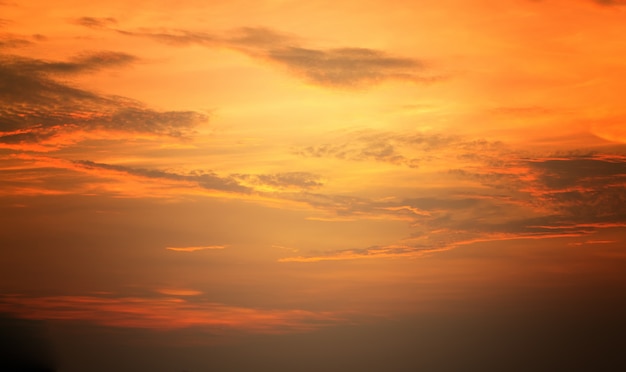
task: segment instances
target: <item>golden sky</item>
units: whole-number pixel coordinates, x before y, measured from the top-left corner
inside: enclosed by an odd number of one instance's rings
[[[611,360],[617,344],[610,340],[605,327],[623,310],[626,285],[626,87],[626,4],[620,0],[390,1],[190,0],[168,1],[0,1],[0,309],[9,324],[42,324],[58,370],[275,370],[454,370],[457,362],[500,370],[518,356],[512,352],[494,360],[486,351],[494,347],[531,348],[523,370],[553,370],[588,362],[572,345],[604,345],[594,350]],[[594,336],[563,344],[568,326],[582,321]],[[534,364],[547,340],[563,345],[546,364]],[[383,347],[369,351],[374,335],[381,335]],[[481,332],[480,343],[463,338],[466,332]],[[444,357],[446,350],[460,357],[454,363]],[[120,357],[104,363],[106,350]],[[409,349],[414,346],[423,353],[414,358]]]

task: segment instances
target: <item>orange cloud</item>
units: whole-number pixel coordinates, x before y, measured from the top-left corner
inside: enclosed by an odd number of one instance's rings
[[[447,251],[462,246],[483,242],[499,241],[522,240],[533,240],[563,238],[571,238],[583,236],[592,233],[588,231],[582,231],[575,230],[558,233],[542,233],[520,234],[505,233],[489,234],[483,237],[471,238],[454,242],[438,247],[418,247],[407,245],[393,245],[382,247],[375,247],[357,250],[347,250],[331,252],[323,255],[303,256],[287,257],[279,259],[278,262],[302,262],[339,261],[362,259],[401,258],[415,258],[437,252]]]
[[[222,245],[214,245],[212,246],[202,246],[180,247],[166,247],[167,251],[168,250],[179,252],[192,252],[204,250],[218,250],[226,248],[226,246]]]
[[[179,289],[167,288],[164,288],[155,290],[159,293],[167,295],[176,296],[196,296],[202,294],[203,292],[195,290],[189,289]]]
[[[57,296],[31,297],[19,295],[5,295],[0,298],[0,311],[25,319],[41,320],[84,321],[105,326],[156,329],[164,330],[196,327],[214,330],[235,329],[255,333],[283,333],[308,331],[324,326],[335,324],[344,320],[341,314],[325,311],[316,312],[297,309],[260,309],[230,306],[224,304],[205,301],[197,301],[191,302],[178,298],[101,297],[89,296]]]

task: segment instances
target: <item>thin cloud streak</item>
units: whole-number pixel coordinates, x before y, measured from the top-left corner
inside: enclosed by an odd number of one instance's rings
[[[166,251],[167,250],[178,252],[193,252],[207,250],[219,250],[224,249],[228,246],[222,245],[213,245],[211,246],[202,246],[180,247],[166,247]]]
[[[546,234],[491,234],[481,237],[456,241],[447,245],[436,247],[401,245],[395,245],[380,247],[372,247],[364,249],[354,250],[342,250],[320,255],[285,257],[277,260],[283,263],[287,262],[306,263],[328,261],[339,261],[369,259],[390,259],[405,258],[412,259],[439,252],[448,251],[463,246],[479,243],[501,241],[524,240],[534,240],[568,238],[576,238],[591,234],[591,232],[579,231],[575,232],[570,232]]]
[[[83,321],[103,326],[129,328],[139,328],[161,330],[183,329],[192,327],[210,332],[224,332],[228,330],[235,330],[252,333],[275,334],[312,331],[319,328],[347,322],[343,314],[326,311],[315,312],[297,309],[259,309],[233,306],[202,300],[188,301],[184,299],[167,297],[163,298],[75,296],[51,296],[35,297],[19,295],[2,295],[0,299],[0,311],[7,313],[22,319],[79,322]]]
[[[416,59],[394,56],[380,50],[354,47],[334,48],[323,49],[305,46],[298,38],[266,28],[244,27],[223,35],[185,30],[145,30],[134,31],[115,29],[118,33],[129,36],[142,37],[175,46],[200,45],[213,48],[225,48],[237,51],[256,59],[262,60],[280,67],[295,76],[311,84],[329,88],[358,89],[378,84],[384,81],[395,80],[419,83],[432,83],[447,79],[444,75],[438,73],[424,62]],[[101,22],[86,22],[88,27],[93,23],[101,24]]]
[[[171,288],[161,288],[156,290],[158,293],[171,296],[197,296],[203,294],[203,292],[201,291],[189,289]]]
[[[117,19],[110,17],[81,17],[74,20],[73,19],[73,23],[82,26],[96,29],[109,27],[117,24]]]
[[[94,138],[108,131],[118,134],[120,132],[137,135],[148,134],[181,138],[187,135],[199,124],[207,121],[207,115],[190,111],[160,111],[151,109],[136,101],[118,96],[107,96],[77,88],[57,79],[58,76],[82,74],[99,70],[123,67],[136,62],[136,57],[125,53],[113,52],[99,52],[80,55],[68,61],[47,61],[38,59],[5,55],[0,56],[0,83],[5,88],[0,91],[0,102],[4,103],[0,111],[0,120],[5,124],[0,131],[0,147],[19,150],[21,146],[30,151],[49,152],[73,145],[87,138]]]

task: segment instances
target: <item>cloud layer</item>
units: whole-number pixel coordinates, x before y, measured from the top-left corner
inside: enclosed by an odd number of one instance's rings
[[[411,58],[395,56],[379,50],[355,47],[331,48],[316,48],[307,46],[298,38],[269,29],[247,27],[234,30],[224,35],[184,30],[154,30],[138,31],[116,30],[125,35],[148,38],[175,46],[183,46],[196,44],[214,48],[225,48],[237,51],[280,67],[311,84],[333,88],[362,88],[390,80],[398,80],[419,83],[430,83],[444,79],[444,76],[434,70],[423,61]],[[89,18],[82,18],[82,24],[92,28],[92,24],[103,25],[102,21]]]
[[[135,62],[137,58],[129,54],[113,52],[101,52],[81,55],[67,61],[48,61],[2,54],[0,68],[0,102],[4,103],[0,111],[0,119],[4,124],[0,132],[0,146],[16,148],[23,146],[32,150],[51,151],[61,146],[74,143],[84,137],[98,136],[97,131],[107,131],[180,137],[190,132],[196,125],[207,120],[206,115],[189,111],[159,111],[148,108],[138,102],[126,98],[114,96],[105,96],[78,88],[72,86],[59,77],[86,73],[107,68],[118,68]]]

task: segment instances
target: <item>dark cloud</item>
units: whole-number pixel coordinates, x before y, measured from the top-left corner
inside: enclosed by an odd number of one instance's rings
[[[411,144],[430,143],[441,149],[448,146],[457,151],[494,151],[495,155],[475,158],[470,168],[450,170],[448,177],[474,181],[480,188],[472,190],[467,184],[452,185],[438,191],[437,195],[400,199],[376,200],[350,196],[303,193],[295,195],[292,199],[305,202],[320,210],[325,210],[340,218],[358,218],[381,217],[406,219],[413,226],[413,233],[399,245],[353,248],[297,258],[294,261],[348,259],[376,255],[380,257],[414,255],[421,252],[446,249],[479,241],[519,239],[576,238],[597,233],[600,229],[626,226],[626,156],[615,154],[573,153],[550,156],[514,156],[502,144],[479,140],[471,141],[457,137],[428,140],[421,136],[403,136]],[[319,148],[319,156],[338,156],[337,148]]]
[[[353,161],[376,161],[417,168],[421,162],[442,156],[441,150],[454,150],[457,158],[469,160],[482,160],[501,150],[502,143],[484,140],[474,140],[452,135],[447,135],[436,133],[399,133],[376,131],[351,132],[333,143],[309,146],[294,150],[295,154],[307,157],[328,157]]]
[[[619,6],[626,5],[626,0],[584,0],[598,5],[608,7],[615,6]],[[545,0],[530,0],[528,1],[537,2],[542,2]]]
[[[321,187],[322,185],[319,175],[306,172],[287,172],[271,174],[234,174],[227,176],[219,176],[213,172],[201,171],[194,171],[187,174],[182,174],[153,169],[138,168],[100,163],[84,160],[72,162],[84,168],[109,170],[147,178],[186,182],[192,183],[206,189],[215,190],[244,193],[249,193],[253,192],[254,188],[260,186],[269,186],[279,189],[278,192],[289,190],[304,190]],[[275,196],[279,194],[272,194]]]
[[[270,174],[250,175],[238,174],[233,176],[238,179],[256,185],[264,185],[280,189],[311,189],[323,186],[320,176],[309,172],[283,172],[281,173]]]
[[[611,222],[626,221],[626,157],[622,156],[590,155],[588,156],[574,156],[557,158],[539,159],[526,163],[536,173],[536,179],[533,183],[536,192],[543,201],[553,206],[566,217],[579,222]]]
[[[421,83],[442,80],[442,76],[434,73],[424,62],[416,59],[394,56],[379,50],[352,47],[324,49],[308,47],[295,37],[264,28],[239,28],[226,35],[221,35],[183,30],[173,31],[162,31],[144,30],[136,31],[116,30],[122,34],[149,38],[164,43],[183,46],[192,44],[233,49],[258,59],[264,60],[284,68],[291,73],[313,84],[329,87],[357,88],[379,83],[388,80],[401,80]]]
[[[612,224],[626,222],[626,157],[619,155],[595,154],[571,154],[548,157],[542,157],[510,159],[499,167],[490,166],[482,172],[455,169],[452,173],[459,177],[472,179],[487,187],[504,190],[510,195],[512,201],[517,201],[529,210],[543,210],[542,221],[526,219],[522,216],[501,222],[502,227],[507,227],[501,231],[542,232],[554,231],[554,226],[591,226],[599,224]],[[548,230],[537,229],[536,226],[548,226]],[[485,229],[496,229],[491,224]],[[519,168],[512,173],[509,168]],[[467,221],[466,226],[475,225]]]
[[[626,1],[622,0],[592,0],[594,3],[605,6],[613,6],[626,5]]]
[[[197,172],[189,174],[178,174],[154,169],[136,168],[118,165],[113,165],[84,160],[80,161],[74,161],[75,164],[90,169],[101,169],[124,173],[136,176],[154,179],[160,179],[174,181],[190,182],[196,184],[201,187],[206,189],[232,192],[247,193],[252,192],[249,188],[239,184],[236,180],[231,177],[221,177],[211,172]]]
[[[24,38],[20,36],[17,36],[9,34],[0,35],[0,48],[18,48],[30,45],[32,44],[32,41]],[[0,27],[2,24],[0,21]]]
[[[74,23],[83,26],[91,28],[103,28],[113,26],[117,24],[117,19],[110,17],[82,17],[75,20],[74,19]]]
[[[69,61],[47,61],[29,58],[11,57],[2,58],[3,63],[7,69],[19,70],[21,73],[28,74],[42,75],[49,74],[73,74],[84,73],[109,68],[125,66],[137,61],[136,57],[125,53],[113,52],[100,52],[77,56]]]
[[[287,47],[268,50],[264,56],[268,60],[284,66],[290,71],[310,82],[318,85],[336,87],[357,87],[374,84],[386,80],[401,80],[417,82],[435,81],[437,77],[430,77],[421,74],[425,69],[424,64],[417,60],[390,56],[381,51],[362,48],[317,49],[297,47]]]
[[[29,58],[12,56],[1,56],[0,73],[0,120],[4,124],[0,130],[0,143],[34,143],[69,132],[79,130],[107,129],[135,133],[149,133],[174,136],[182,136],[199,123],[206,120],[206,116],[195,112],[176,111],[164,112],[150,109],[135,101],[121,97],[103,95],[73,87],[65,81],[59,80],[58,76],[69,76],[109,68],[124,66],[136,61],[135,57],[124,53],[108,52],[79,55],[68,61],[47,61]]]
[[[347,136],[352,138],[341,140],[337,143],[328,143],[319,145],[309,146],[295,151],[296,154],[307,157],[330,157],[343,160],[360,161],[370,160],[389,163],[397,165],[405,165],[411,167],[418,167],[420,159],[411,158],[401,154],[399,148],[404,140],[394,135],[387,133],[379,133],[372,135],[372,133],[355,133]]]
[[[183,46],[196,44],[208,46],[219,46],[219,38],[213,35],[207,33],[186,31],[170,32],[165,31],[161,32],[157,31],[134,31],[116,30],[119,34],[130,36],[135,36],[147,38],[164,43],[177,46]]]

